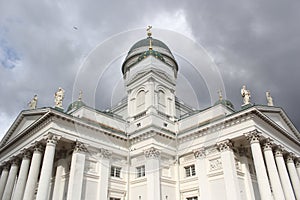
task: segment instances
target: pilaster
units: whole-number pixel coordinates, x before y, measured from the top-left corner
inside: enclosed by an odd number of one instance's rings
[[[194,154],[196,161],[196,174],[198,177],[199,190],[199,194],[200,200],[209,200],[211,199],[210,192],[211,191],[207,174],[206,163],[206,156],[205,149],[203,146],[202,148],[194,150]]]
[[[79,200],[81,199],[84,170],[85,162],[85,152],[87,151],[86,146],[82,143],[78,141],[76,141],[73,148],[72,160],[71,163],[68,188],[67,196],[67,200]]]
[[[161,199],[161,191],[160,172],[160,151],[157,149],[153,147],[150,148],[145,150],[144,153],[146,160],[145,171],[147,179],[147,199]]]
[[[100,200],[109,198],[108,197],[108,189],[110,170],[110,161],[112,154],[109,150],[102,148],[99,151],[99,156],[100,158],[99,163],[100,161],[99,170],[100,175],[99,188],[100,188],[98,198]]]
[[[238,180],[236,167],[235,163],[234,154],[232,149],[233,147],[233,143],[228,139],[217,143],[217,144],[219,151],[220,151],[222,164],[224,177],[226,194],[226,199],[229,200],[241,200],[240,191]]]

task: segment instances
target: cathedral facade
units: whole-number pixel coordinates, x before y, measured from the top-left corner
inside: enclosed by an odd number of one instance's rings
[[[177,100],[175,94],[178,65],[170,49],[161,41],[153,38],[148,31],[148,37],[137,42],[132,46],[122,66],[122,71],[128,97],[108,111],[100,111],[86,105],[81,98],[71,104],[65,112],[62,108],[63,88],[59,89],[55,97],[55,107],[36,108],[36,102],[31,102],[30,109],[21,112],[3,138],[0,144],[0,162],[1,166],[0,187],[0,199],[27,200],[63,200],[192,200],[249,200],[258,199],[267,200],[300,199],[300,135],[282,108],[274,106],[269,96],[268,105],[251,105],[249,93],[244,86],[241,92],[245,102],[241,110],[235,110],[231,102],[221,97],[214,105],[203,110],[195,110]]]

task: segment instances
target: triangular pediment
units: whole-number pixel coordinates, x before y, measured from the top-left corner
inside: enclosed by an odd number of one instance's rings
[[[47,113],[46,110],[42,109],[40,109],[35,110],[30,110],[22,111],[18,116],[7,132],[4,136],[0,144],[0,147],[4,145],[8,142],[14,139],[24,131],[29,128],[33,124],[41,118]]]
[[[298,137],[300,136],[298,131],[284,111],[283,112],[282,108],[276,107],[268,107],[264,106],[259,108],[260,112],[264,114],[266,116],[273,122],[279,126],[284,130],[294,137]]]

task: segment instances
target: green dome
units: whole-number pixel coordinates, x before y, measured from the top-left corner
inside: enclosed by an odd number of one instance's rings
[[[160,60],[164,61],[164,59],[162,55],[158,52],[153,50],[149,50],[145,52],[139,56],[138,61],[140,61],[149,56],[150,55],[152,55],[156,58],[160,59]]]
[[[172,67],[176,74],[177,74],[178,70],[178,66],[176,61],[172,53],[166,44],[165,45],[162,41],[152,38],[154,37],[147,37],[147,38],[140,40],[133,45],[130,49],[122,65],[122,73],[124,74],[133,66],[137,63],[152,54],[155,58],[159,59],[164,62],[171,67]]]
[[[214,105],[214,106],[220,104],[226,105],[225,106],[230,108],[233,109],[234,109],[234,105],[228,100],[227,100],[221,99],[223,100],[218,100]]]
[[[129,52],[131,52],[131,51],[141,47],[149,47],[150,42],[150,38],[151,40],[152,46],[160,47],[165,49],[169,51],[170,51],[170,50],[167,45],[162,42],[162,41],[155,39],[151,37],[147,37],[146,39],[143,39],[137,42],[130,48]]]
[[[74,111],[78,109],[83,106],[85,106],[85,103],[80,100],[78,100],[70,104],[67,110],[67,112],[72,111]]]

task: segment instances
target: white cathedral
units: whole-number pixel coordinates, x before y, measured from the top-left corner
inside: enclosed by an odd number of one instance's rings
[[[31,105],[31,109],[21,111],[3,138],[0,144],[0,162],[1,166],[0,189],[0,200],[51,200],[190,200],[285,200],[300,199],[300,134],[282,108],[273,106],[270,95],[268,105],[251,105],[249,91],[243,86],[242,93],[245,102],[241,109],[235,110],[231,102],[221,98],[214,105],[203,110],[196,110],[178,101],[175,95],[178,65],[168,46],[161,41],[153,38],[148,31],[148,37],[137,42],[131,47],[122,66],[122,71],[127,92],[127,98],[108,111],[100,111],[86,105],[81,98],[71,104],[65,112],[62,108],[64,92],[61,87],[56,94],[56,107],[36,108],[36,96]]]

